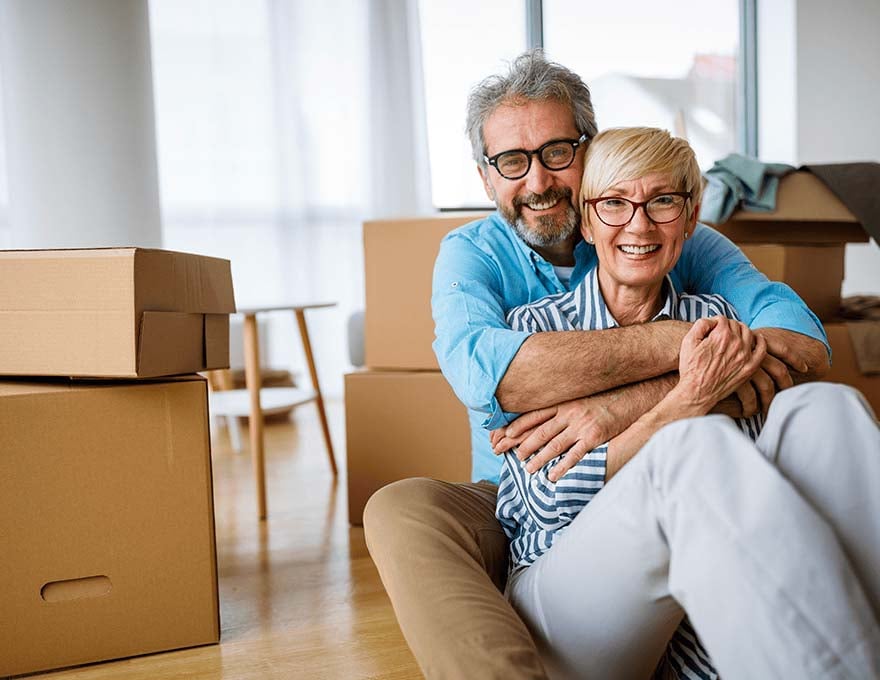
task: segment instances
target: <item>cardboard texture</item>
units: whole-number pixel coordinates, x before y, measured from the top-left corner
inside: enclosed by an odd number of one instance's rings
[[[487,213],[474,213],[445,217],[432,217],[365,222],[363,228],[365,263],[365,289],[366,301],[364,327],[365,363],[370,368],[411,370],[440,369],[431,347],[434,337],[434,328],[430,304],[433,268],[442,238],[453,229],[481,217]]]
[[[880,373],[864,374],[859,367],[849,328],[853,324],[872,324],[876,327],[880,327],[880,321],[864,321],[850,322],[837,321],[823,323],[832,351],[832,366],[824,381],[843,383],[850,385],[861,391],[868,401],[877,416],[880,417]]]
[[[220,632],[206,382],[195,375],[166,380],[134,382],[0,381],[0,535],[4,552],[0,569],[0,677],[217,642]]]
[[[470,481],[471,461],[471,443],[467,413],[440,372],[375,371],[368,370],[345,375],[345,390],[349,519],[351,524],[360,525],[365,504],[371,495],[382,486],[404,478],[424,476],[454,482]]]
[[[229,314],[236,311],[229,260],[175,252],[134,248],[93,249],[0,251],[0,375],[76,376],[81,377],[152,377],[228,367]]]
[[[795,171],[781,178],[778,190],[776,210],[769,212],[760,212],[737,210],[727,222],[713,226],[733,241],[739,243],[785,243],[818,244],[854,242],[868,242],[868,236],[858,220],[830,190],[814,175],[805,171]]]
[[[763,273],[770,279],[788,284],[803,300],[812,311],[822,320],[830,319],[838,313],[841,299],[841,291],[844,274],[844,244],[817,246],[791,245],[745,244],[740,247],[757,269]]]

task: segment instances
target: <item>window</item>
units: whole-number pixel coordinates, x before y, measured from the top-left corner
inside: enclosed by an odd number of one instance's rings
[[[702,168],[707,169],[718,159],[737,149],[737,110],[739,33],[738,0],[721,0],[709,4],[701,0],[671,0],[661,3],[650,0],[629,0],[623,13],[618,3],[586,2],[575,0],[544,0],[544,46],[548,56],[579,73],[591,89],[599,129],[620,126],[647,125],[665,128],[690,140]]]
[[[435,206],[447,208],[486,206],[488,200],[479,179],[465,133],[466,100],[469,90],[483,78],[504,68],[505,62],[513,59],[526,48],[525,16],[523,5],[505,0],[444,0],[421,0],[419,7],[426,112],[433,201]]]
[[[728,153],[744,150],[743,109],[739,102],[742,88],[740,18],[742,0],[719,0],[710,4],[700,0],[670,0],[661,4],[650,0],[631,0],[622,11],[620,4],[588,0],[548,0],[516,3],[500,0],[476,3],[466,0],[440,3],[421,0],[420,11],[427,119],[434,205],[443,208],[488,206],[463,132],[467,91],[485,76],[502,70],[507,62],[527,47],[526,12],[538,8],[543,23],[543,45],[548,57],[579,73],[591,89],[599,128],[635,125],[659,126],[689,139],[704,170]]]

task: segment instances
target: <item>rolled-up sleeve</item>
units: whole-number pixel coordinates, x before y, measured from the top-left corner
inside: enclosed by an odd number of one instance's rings
[[[468,407],[486,414],[484,428],[493,429],[507,423],[510,416],[503,412],[495,396],[497,386],[520,347],[529,334],[511,330],[505,321],[505,312],[498,264],[491,256],[466,238],[453,233],[445,238],[441,244],[433,275],[432,310],[435,326],[435,339],[433,345],[441,370],[460,400]]]
[[[783,283],[771,281],[754,267],[738,247],[723,235],[704,225],[699,225],[692,239],[686,243],[675,270],[679,277],[678,283],[686,292],[706,294],[718,293],[734,306],[743,322],[752,328],[771,327],[794,331],[823,342],[830,353],[830,348],[821,322],[792,289]]]

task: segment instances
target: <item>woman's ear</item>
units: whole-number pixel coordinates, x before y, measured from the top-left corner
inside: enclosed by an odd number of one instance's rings
[[[581,220],[581,232],[584,239],[589,243],[594,243],[594,240],[591,226],[589,224],[587,215],[583,213]]]
[[[698,218],[700,210],[701,205],[702,204],[698,203],[693,206],[693,210],[690,218],[688,221],[688,225],[686,231],[692,234],[694,231]]]

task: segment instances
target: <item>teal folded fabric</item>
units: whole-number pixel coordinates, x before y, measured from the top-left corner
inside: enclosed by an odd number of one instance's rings
[[[725,223],[738,208],[756,211],[771,211],[775,209],[779,179],[796,168],[789,165],[777,163],[766,163],[738,154],[731,154],[716,162],[704,175],[707,182],[704,189],[699,220],[716,224]]]

